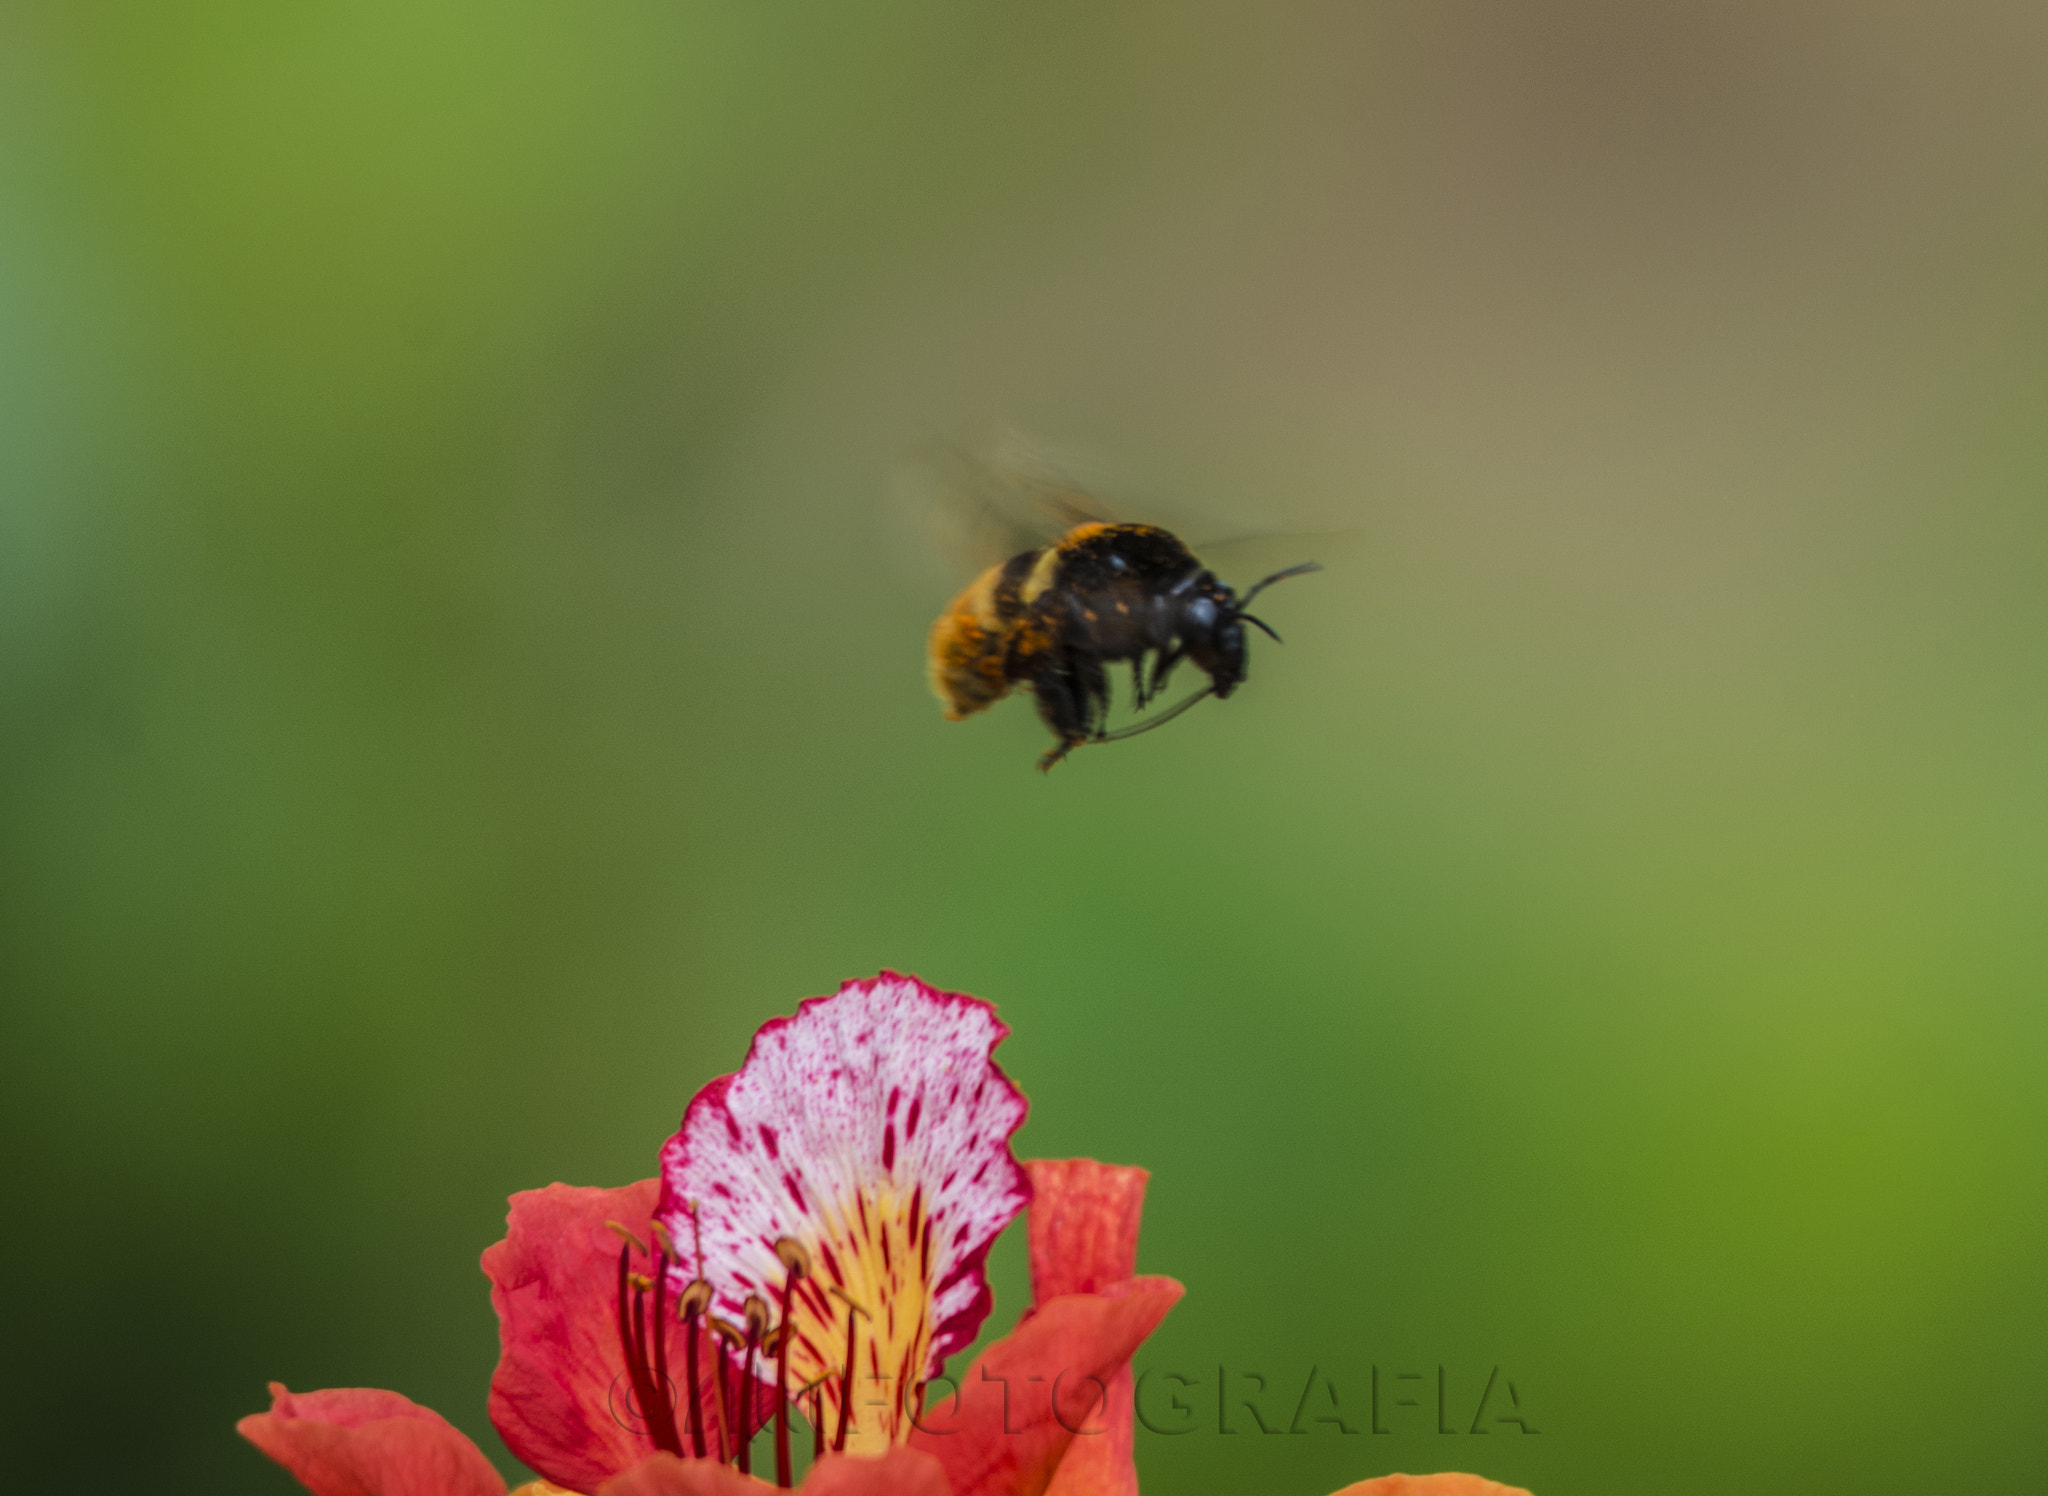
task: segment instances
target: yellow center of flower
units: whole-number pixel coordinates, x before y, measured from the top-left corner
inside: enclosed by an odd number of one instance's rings
[[[802,1243],[810,1256],[810,1273],[789,1289],[787,1367],[789,1390],[817,1424],[827,1447],[873,1455],[907,1439],[921,1407],[925,1366],[930,1351],[933,1247],[921,1189],[902,1196],[886,1185],[819,1210],[820,1234]]]

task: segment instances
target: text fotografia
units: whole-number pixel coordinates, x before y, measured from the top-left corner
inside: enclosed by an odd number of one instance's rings
[[[1374,1366],[1361,1378],[1340,1383],[1320,1367],[1311,1367],[1305,1377],[1282,1377],[1218,1367],[1197,1377],[1153,1367],[1139,1375],[1136,1391],[1136,1420],[1149,1432],[1166,1436],[1209,1430],[1224,1435],[1244,1433],[1301,1435],[1306,1433],[1484,1435],[1499,1431],[1538,1434],[1516,1382],[1501,1366],[1456,1377],[1444,1364],[1420,1372]]]
[[[1501,1365],[1455,1372],[1444,1364],[1421,1371],[1374,1367],[1341,1378],[1315,1365],[1303,1376],[1284,1377],[1220,1366],[1195,1374],[1153,1366],[1137,1374],[1134,1410],[1138,1424],[1154,1435],[1216,1434],[1471,1435],[1539,1432],[1516,1381]],[[979,1367],[966,1387],[943,1373],[924,1385],[905,1414],[923,1435],[944,1436],[958,1431],[963,1397],[998,1398],[1004,1431],[1021,1435],[1044,1409],[1077,1437],[1100,1433],[1109,1390],[1098,1377],[1080,1374],[1012,1379],[990,1375]],[[893,1378],[857,1375],[850,1407],[858,1420],[895,1407]],[[637,1430],[646,1427],[634,1389],[622,1374],[612,1386],[611,1415],[622,1427]],[[676,1388],[665,1383],[665,1392],[673,1408]]]

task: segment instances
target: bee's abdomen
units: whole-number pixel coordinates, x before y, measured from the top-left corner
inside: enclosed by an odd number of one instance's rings
[[[958,595],[934,623],[928,641],[928,670],[931,687],[942,703],[948,720],[956,721],[987,708],[1007,694],[1014,683],[1009,668],[1012,639],[1023,613],[1017,595],[1019,581],[1028,571],[1039,553],[1027,552],[985,572]]]

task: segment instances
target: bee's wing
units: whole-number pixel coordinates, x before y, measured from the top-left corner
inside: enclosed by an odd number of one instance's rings
[[[1256,510],[1201,508],[1183,499],[1157,505],[1119,498],[1113,510],[1093,495],[1074,475],[1083,465],[1070,454],[1055,455],[1045,444],[1014,428],[1005,428],[977,443],[938,442],[910,453],[898,465],[894,487],[898,523],[907,538],[906,552],[934,559],[955,583],[1021,553],[1048,545],[1079,524],[1095,522],[1142,522],[1156,524],[1186,538],[1197,557],[1220,552],[1219,561],[1246,564],[1238,549],[1257,548],[1320,538],[1343,543],[1359,533],[1358,527],[1269,524],[1270,515]],[[1102,485],[1119,494],[1124,486],[1098,472]]]
[[[1045,546],[1078,525],[1112,518],[1102,505],[1022,438],[1008,433],[983,453],[955,444],[936,444],[907,456],[898,466],[894,491],[899,521],[956,576],[970,576],[1020,553]]]
[[[1307,542],[1329,542],[1340,544],[1356,540],[1367,532],[1362,524],[1311,528],[1254,530],[1190,542],[1190,550],[1205,558],[1213,552],[1236,557],[1248,548],[1281,544],[1294,549]]]
[[[1013,427],[998,432],[983,463],[992,501],[1013,516],[1022,529],[1055,538],[1082,523],[1113,522],[1117,517],[1076,478],[1072,461],[1055,455],[1045,444]]]

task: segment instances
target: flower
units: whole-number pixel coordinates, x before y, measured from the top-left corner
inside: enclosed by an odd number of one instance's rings
[[[556,1185],[512,1197],[507,1236],[483,1255],[501,1328],[501,1358],[491,1383],[490,1416],[511,1449],[544,1477],[521,1495],[568,1491],[604,1496],[730,1496],[765,1488],[747,1474],[752,1435],[774,1423],[778,1484],[790,1484],[790,1409],[807,1414],[814,1434],[811,1496],[1040,1496],[1098,1402],[1116,1427],[1112,1390],[1134,1351],[1182,1293],[1172,1280],[1064,1270],[1041,1279],[1034,1247],[1035,1302],[1014,1332],[985,1350],[948,1397],[926,1407],[946,1356],[972,1341],[992,1303],[983,1267],[989,1244],[1031,1196],[1030,1177],[1008,1148],[1026,1103],[991,1058],[1006,1030],[987,1004],[885,972],[763,1027],[741,1071],[704,1087],[662,1154],[662,1178],[610,1190]],[[273,1385],[273,1408],[238,1427],[319,1496],[502,1496],[503,1485],[480,1450],[436,1414],[392,1392],[351,1388],[297,1395]]]
[[[792,1402],[808,1411],[816,1451],[876,1454],[907,1443],[939,1460],[955,1495],[1042,1490],[1090,1406],[1089,1387],[1103,1388],[1182,1292],[1170,1279],[1135,1280],[1128,1266],[1094,1291],[1047,1293],[1019,1329],[977,1360],[940,1413],[926,1404],[947,1355],[971,1342],[992,1305],[983,1265],[990,1244],[1030,1198],[1031,1178],[1010,1154],[1009,1139],[1024,1118],[1027,1103],[992,1058],[1007,1030],[987,1004],[887,972],[802,1005],[795,1016],[763,1027],[739,1073],[705,1086],[663,1152],[663,1191],[657,1215],[673,1240],[695,1243],[697,1279],[708,1283],[712,1310],[746,1324],[744,1348],[772,1347],[778,1478],[787,1478],[786,1419]]]

